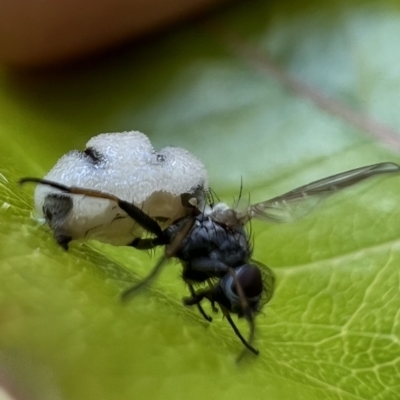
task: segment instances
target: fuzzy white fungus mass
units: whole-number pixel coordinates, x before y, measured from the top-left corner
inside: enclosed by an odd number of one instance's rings
[[[92,138],[87,144],[85,151],[74,150],[63,156],[44,178],[66,185],[98,190],[115,195],[124,200],[134,203],[159,222],[162,227],[166,227],[179,218],[186,215],[187,210],[182,204],[180,195],[184,193],[193,193],[198,189],[207,189],[208,183],[206,170],[203,164],[191,153],[181,148],[167,147],[158,152],[154,150],[147,136],[137,131],[101,134]],[[62,193],[54,188],[38,184],[35,193],[35,204],[38,215],[43,216],[54,232],[56,238],[60,244],[65,244],[74,239],[94,239],[116,245],[126,245],[144,234],[143,229],[130,218],[112,201]]]

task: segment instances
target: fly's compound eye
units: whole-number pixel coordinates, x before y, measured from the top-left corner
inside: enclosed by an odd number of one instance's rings
[[[251,309],[256,312],[261,298],[263,289],[263,284],[261,272],[257,266],[251,265],[245,265],[235,270],[237,281],[241,288]],[[231,312],[237,313],[239,316],[243,316],[242,303],[237,288],[236,281],[232,276],[228,275],[224,279],[223,290],[225,295],[231,304]]]

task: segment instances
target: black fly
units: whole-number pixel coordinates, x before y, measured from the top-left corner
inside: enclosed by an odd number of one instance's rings
[[[20,183],[32,182],[50,186],[63,192],[115,201],[123,211],[154,237],[145,239],[137,238],[131,245],[139,249],[150,249],[160,246],[165,246],[164,254],[147,277],[137,284],[125,290],[122,294],[122,299],[126,300],[140,288],[155,277],[167,260],[172,257],[179,259],[183,266],[182,278],[188,285],[190,296],[184,298],[183,303],[188,306],[196,305],[205,320],[212,321],[201,306],[202,300],[207,299],[216,311],[215,303],[219,306],[235,333],[247,349],[258,355],[258,350],[252,345],[255,329],[254,318],[260,310],[262,299],[269,301],[272,296],[274,288],[274,275],[268,268],[252,260],[252,249],[245,226],[252,218],[272,222],[288,222],[299,219],[309,213],[320,201],[333,193],[376,175],[399,172],[400,168],[397,164],[386,162],[363,167],[337,174],[308,184],[266,201],[251,205],[241,212],[222,203],[212,204],[203,204],[200,195],[197,199],[194,195],[181,195],[182,202],[186,202],[191,206],[192,212],[163,230],[157,222],[136,206],[113,195],[99,191],[76,187],[71,187],[47,180],[35,178],[23,178]],[[250,328],[248,339],[244,338],[231,318],[230,312],[248,320]],[[204,282],[207,286],[196,290],[195,285]]]

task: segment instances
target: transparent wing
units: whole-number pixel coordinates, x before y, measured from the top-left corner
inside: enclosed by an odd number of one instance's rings
[[[275,222],[290,222],[302,218],[314,209],[320,201],[333,194],[339,191],[371,177],[382,174],[396,173],[400,171],[400,166],[394,163],[385,162],[355,169],[341,173],[322,179],[313,182],[295,189],[275,198],[249,206],[242,216],[245,220],[253,218]]]
[[[251,263],[257,265],[261,271],[263,283],[263,293],[261,301],[261,305],[260,309],[266,304],[270,301],[273,296],[275,289],[275,275],[273,271],[268,267],[264,264],[255,259],[251,259]]]

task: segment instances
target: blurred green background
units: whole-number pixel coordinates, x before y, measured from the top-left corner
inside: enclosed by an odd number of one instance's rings
[[[202,159],[209,172],[211,185],[221,198],[229,202],[237,195],[242,177],[245,196],[250,192],[252,202],[264,200],[312,180],[355,167],[382,161],[400,162],[398,151],[304,97],[290,91],[282,82],[255,68],[247,57],[231,51],[232,39],[224,40],[214,27],[223,27],[263,54],[268,54],[288,73],[354,110],[400,132],[400,5],[393,1],[288,1],[278,2],[260,1],[237,3],[201,21],[192,22],[144,42],[82,64],[50,71],[18,72],[0,69],[0,382],[33,400],[172,399],[250,399],[289,400],[305,399],[378,400],[400,399],[400,319],[399,315],[400,211],[400,176],[374,179],[326,201],[312,216],[293,224],[273,226],[254,222],[255,258],[271,267],[277,275],[277,293],[257,319],[256,343],[261,353],[259,357],[248,356],[239,366],[233,361],[242,347],[222,316],[215,316],[212,324],[205,323],[195,310],[182,307],[181,299],[186,293],[178,264],[171,263],[153,285],[126,307],[120,304],[117,296],[127,284],[145,275],[156,259],[143,252],[93,243],[72,245],[68,253],[57,246],[48,229],[33,220],[32,187],[21,189],[15,183],[21,176],[43,176],[62,154],[72,149],[83,149],[90,137],[102,132],[140,130],[149,136],[156,149],[169,145],[184,147]]]

